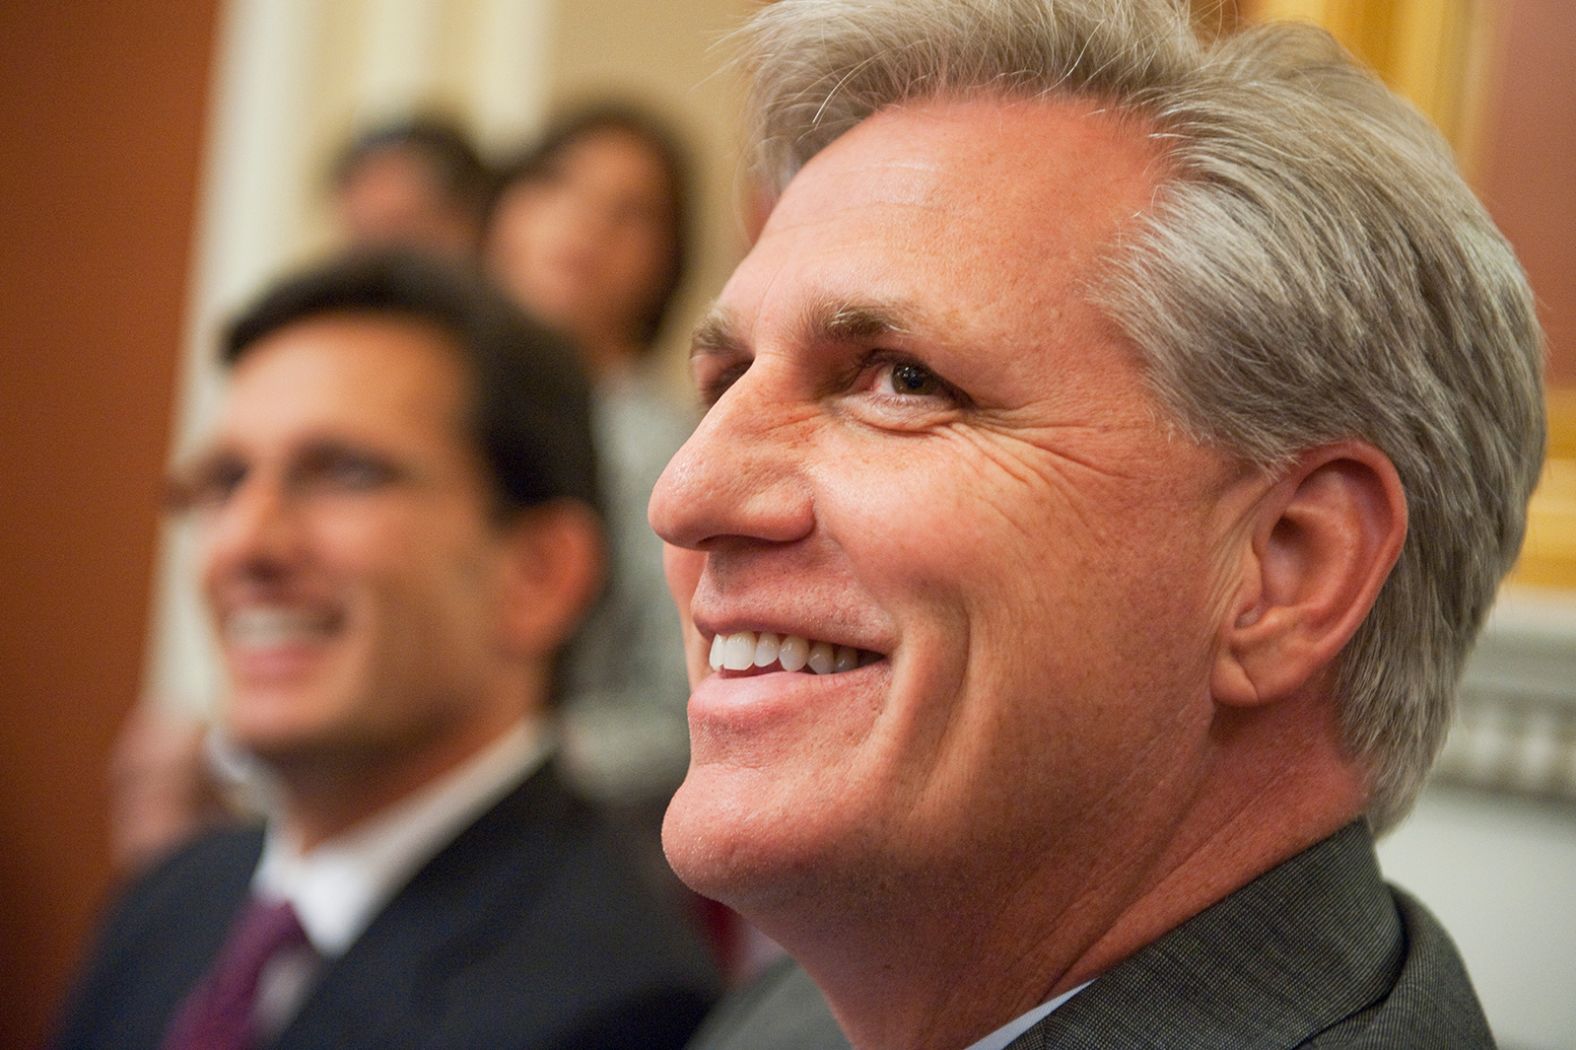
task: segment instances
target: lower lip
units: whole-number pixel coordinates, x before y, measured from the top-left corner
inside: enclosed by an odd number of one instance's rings
[[[227,662],[236,683],[271,684],[296,678],[305,673],[321,652],[322,646],[318,644],[298,643],[263,647],[232,645],[226,649]]]
[[[688,710],[692,729],[704,726],[742,730],[821,708],[830,703],[846,704],[852,699],[880,688],[889,671],[889,661],[882,659],[852,670],[825,675],[803,672],[778,671],[738,677],[726,677],[717,673],[710,674],[696,686],[690,698]]]

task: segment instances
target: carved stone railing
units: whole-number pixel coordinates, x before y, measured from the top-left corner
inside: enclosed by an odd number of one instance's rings
[[[1436,781],[1576,805],[1576,592],[1507,588],[1501,595],[1463,677],[1458,718],[1434,771]]]

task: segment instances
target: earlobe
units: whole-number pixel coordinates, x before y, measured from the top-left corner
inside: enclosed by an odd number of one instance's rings
[[[1401,550],[1406,530],[1406,504],[1399,478],[1388,458],[1366,442],[1347,441],[1304,452],[1260,500],[1240,557],[1236,594],[1224,613],[1211,684],[1216,701],[1237,707],[1269,703],[1296,693],[1330,667],[1367,615]]]
[[[508,526],[502,631],[505,644],[521,655],[550,656],[570,637],[600,589],[605,571],[605,546],[598,518],[588,507],[576,501],[562,500],[527,510]]]

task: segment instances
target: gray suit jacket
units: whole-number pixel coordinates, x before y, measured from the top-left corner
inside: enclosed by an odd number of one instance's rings
[[[1244,1048],[1492,1050],[1493,1040],[1456,949],[1435,919],[1412,898],[1384,886],[1366,827],[1356,822],[1250,883],[1121,962],[1011,1044],[1010,1050],[1240,1050]],[[782,968],[722,1008],[689,1046],[691,1050],[839,1050],[848,1047],[808,978],[798,968]]]

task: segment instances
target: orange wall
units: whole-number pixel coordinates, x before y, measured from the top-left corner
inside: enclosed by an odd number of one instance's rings
[[[108,884],[102,769],[115,725],[135,696],[141,671],[159,492],[183,314],[217,0],[145,0],[124,4],[66,0],[7,0],[0,4],[0,460],[0,697],[5,720],[0,749],[0,1046],[34,1046]]]
[[[1491,9],[1498,22],[1498,38],[1493,67],[1495,75],[1485,115],[1479,182],[1481,192],[1502,229],[1513,242],[1537,293],[1550,347],[1550,383],[1576,388],[1576,194],[1572,188],[1572,173],[1576,166],[1576,77],[1570,60],[1576,53],[1576,4],[1565,0],[1497,0]]]

